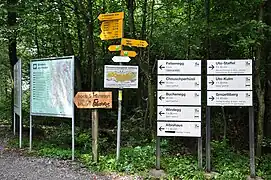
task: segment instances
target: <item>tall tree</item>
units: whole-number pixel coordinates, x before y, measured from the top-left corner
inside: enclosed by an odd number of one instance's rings
[[[19,0],[7,0],[8,13],[8,17],[7,21],[8,25],[8,40],[9,44],[8,45],[9,51],[10,69],[11,67],[10,71],[13,79],[14,79],[13,72],[13,68],[17,61],[17,47],[16,49],[17,44],[16,37],[17,39],[16,25],[16,21],[17,15],[16,8],[18,1]],[[14,93],[14,89],[12,87],[11,96],[11,107],[12,111],[11,117],[13,117],[13,112],[14,96],[13,98]],[[12,122],[12,127],[13,125],[13,120]],[[18,124],[17,122],[16,124]]]

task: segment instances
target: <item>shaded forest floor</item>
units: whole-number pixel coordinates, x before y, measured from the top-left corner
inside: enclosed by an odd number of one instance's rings
[[[130,137],[130,140],[123,132],[123,142],[121,149],[120,160],[116,163],[115,146],[115,141],[112,135],[104,134],[100,134],[99,143],[99,163],[92,162],[91,151],[91,129],[84,131],[76,131],[76,150],[75,155],[76,159],[80,165],[77,165],[77,169],[83,169],[88,171],[88,173],[93,172],[105,174],[109,174],[108,178],[113,172],[115,177],[120,177],[115,174],[120,174],[127,178],[144,177],[144,179],[153,179],[149,174],[150,170],[155,168],[155,141],[148,142],[145,138],[140,141],[138,137]],[[13,135],[8,126],[1,126],[0,143],[5,146],[7,152],[14,152],[25,157],[27,161],[32,161],[32,158],[44,158],[46,162],[57,160],[70,163],[71,155],[71,134],[69,125],[62,125],[57,128],[48,126],[43,126],[40,128],[34,128],[33,135],[33,150],[30,154],[28,151],[29,144],[28,129],[24,128],[23,144],[23,150],[18,150],[18,137]],[[189,150],[184,144],[177,145],[169,139],[166,139],[161,142],[161,149],[162,153],[161,160],[161,167],[166,173],[166,179],[206,179],[204,171],[198,170],[197,163],[197,153]],[[248,152],[239,152],[230,147],[227,142],[212,141],[212,169],[215,173],[214,179],[245,179],[249,173],[249,159]],[[256,160],[256,171],[257,175],[265,179],[271,179],[271,156],[270,154]],[[205,159],[203,156],[203,165],[205,165]]]

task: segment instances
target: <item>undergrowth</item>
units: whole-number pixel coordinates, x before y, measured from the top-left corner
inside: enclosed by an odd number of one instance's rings
[[[155,153],[155,142],[147,143],[137,146],[121,147],[120,159],[116,162],[116,155],[115,148],[110,148],[105,151],[103,149],[111,145],[100,145],[99,154],[100,152],[98,164],[92,161],[91,150],[91,137],[84,132],[81,133],[76,134],[76,145],[75,158],[85,164],[91,171],[108,172],[116,172],[128,174],[138,174],[148,179],[149,177],[148,173],[151,169],[155,169],[155,164],[156,160]],[[227,141],[212,141],[211,148],[212,146],[212,167],[215,174],[212,179],[225,180],[238,180],[245,179],[249,174],[249,157],[247,153],[240,153],[236,152],[228,145]],[[165,179],[205,180],[204,171],[198,169],[197,156],[190,154],[184,155],[171,153],[166,145],[161,145],[162,156],[161,157],[161,168],[165,171],[166,175]],[[71,150],[69,142],[64,141],[70,141],[70,135],[68,132],[67,135],[63,134],[61,138],[53,138],[51,133],[50,139],[37,140],[33,140],[33,150],[32,155],[34,155],[64,159],[71,159]],[[271,154],[261,157],[263,158],[256,159],[256,171],[257,175],[265,179],[271,179]],[[9,142],[9,145],[18,147],[18,143],[17,139],[14,139]],[[23,142],[24,146],[28,148],[28,139],[25,138]],[[100,141],[107,144],[106,138]],[[66,143],[66,147],[62,145]]]

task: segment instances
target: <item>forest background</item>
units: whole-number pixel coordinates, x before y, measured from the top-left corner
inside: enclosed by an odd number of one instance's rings
[[[102,41],[99,36],[101,32],[98,17],[101,13],[125,11],[124,37],[129,38],[147,40],[149,46],[143,49],[135,48],[127,48],[137,51],[138,55],[130,61],[129,65],[138,65],[140,69],[138,89],[124,89],[123,99],[122,146],[147,148],[146,144],[154,142],[156,131],[156,67],[158,59],[255,59],[254,78],[254,97],[256,138],[256,156],[260,158],[271,152],[271,111],[269,111],[271,104],[271,56],[270,52],[271,44],[271,2],[263,0],[222,0],[218,1],[206,0],[127,0],[119,1],[93,0],[9,0],[0,2],[0,105],[1,123],[12,124],[13,90],[13,67],[19,57],[23,63],[23,83],[25,88],[23,94],[23,117],[25,126],[24,133],[28,136],[29,102],[29,65],[31,59],[72,55],[76,56],[76,84],[75,91],[103,90],[103,69],[105,64],[114,64],[111,59],[116,53],[109,52],[107,48],[112,44],[117,44],[121,40]],[[226,146],[236,152],[241,152],[247,156],[249,138],[248,133],[248,109],[244,107],[237,108],[217,107],[212,109],[212,133],[213,147]],[[99,130],[100,134],[99,151],[103,154],[114,152],[116,145],[117,103],[117,90],[113,92],[113,110],[99,110]],[[62,142],[63,147],[70,147],[70,121],[61,119],[44,117],[35,119],[34,132],[38,135],[50,134],[49,138],[51,143],[54,135],[58,137],[56,144]],[[76,144],[80,150],[91,150],[91,114],[89,110],[76,110]],[[196,153],[196,139],[190,138],[165,138],[162,145],[169,154],[191,154]],[[57,135],[50,132],[57,128],[61,129],[61,133]],[[47,154],[54,153],[45,148]],[[204,129],[206,121],[203,121],[202,128]],[[224,158],[225,154],[220,157],[218,152],[217,157]],[[269,172],[263,170],[262,175]],[[204,130],[201,137],[205,136]],[[206,106],[203,106],[203,114]],[[203,105],[207,103],[203,101]]]

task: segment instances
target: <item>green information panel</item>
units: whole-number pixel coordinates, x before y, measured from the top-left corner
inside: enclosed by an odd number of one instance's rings
[[[35,60],[31,62],[31,115],[51,116],[64,117],[72,117],[73,113],[74,79],[74,57],[63,57],[61,58],[56,58]]]

